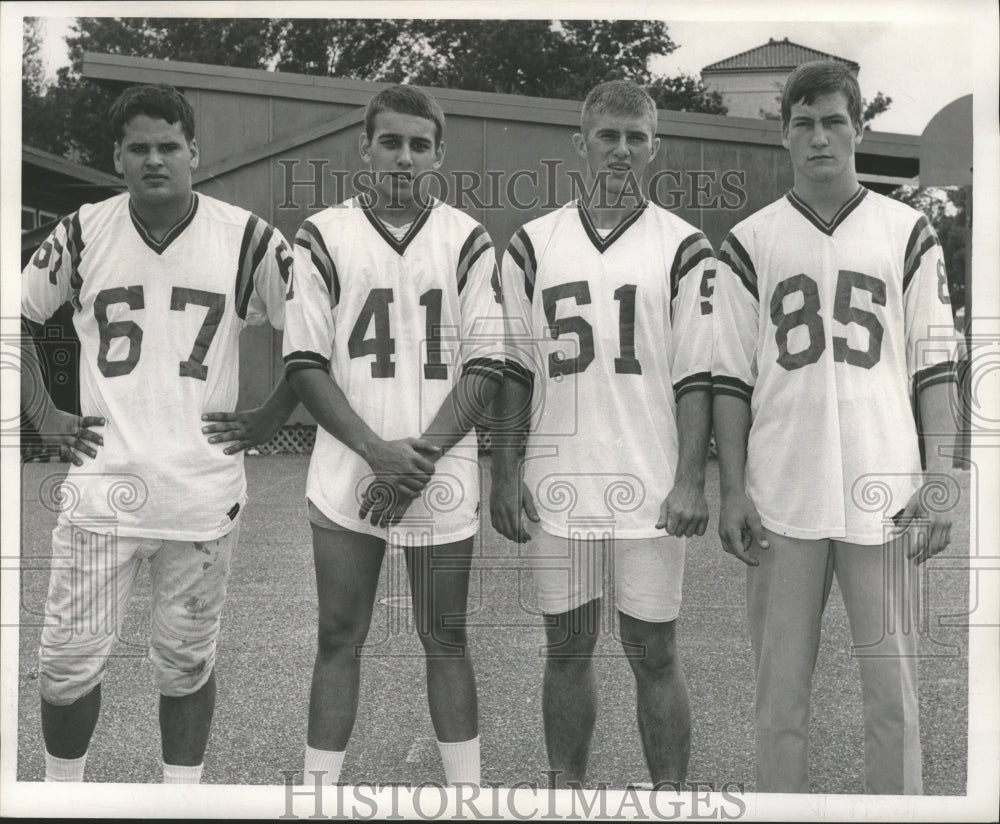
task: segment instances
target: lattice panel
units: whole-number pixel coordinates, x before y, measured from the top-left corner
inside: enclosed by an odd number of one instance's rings
[[[279,453],[289,453],[306,454],[311,453],[315,442],[316,434],[316,426],[303,424],[284,425],[272,439],[256,448],[258,453],[264,455]]]

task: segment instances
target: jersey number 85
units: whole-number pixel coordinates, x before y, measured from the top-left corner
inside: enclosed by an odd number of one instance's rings
[[[770,317],[775,326],[775,339],[779,352],[776,362],[790,372],[816,362],[825,351],[826,341],[818,286],[815,280],[806,274],[797,274],[777,283],[770,300]],[[851,306],[854,289],[858,289],[870,293],[872,306],[886,306],[886,284],[874,276],[848,270],[839,270],[832,317],[835,321],[844,325],[857,324],[868,331],[868,347],[863,350],[850,348],[845,337],[833,336],[833,356],[835,361],[870,369],[880,361],[884,328],[875,313]],[[791,330],[801,326],[808,332],[808,346],[794,353],[789,351],[788,340]],[[784,306],[785,298],[796,293],[802,294],[801,308],[786,312]]]

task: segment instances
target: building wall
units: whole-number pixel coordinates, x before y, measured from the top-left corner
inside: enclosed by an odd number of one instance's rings
[[[755,118],[760,117],[761,110],[777,114],[780,110],[780,93],[789,71],[778,72],[749,72],[736,74],[707,72],[702,75],[707,89],[720,92],[728,109],[729,116]]]

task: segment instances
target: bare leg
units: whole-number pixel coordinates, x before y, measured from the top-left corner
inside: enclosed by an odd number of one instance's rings
[[[569,612],[546,616],[547,649],[543,685],[543,715],[547,751],[555,788],[571,785],[580,786],[585,778],[597,708],[595,677],[592,656],[598,635],[600,599],[595,599]]]
[[[663,782],[681,783],[686,777],[690,748],[690,712],[687,686],[681,666],[676,654],[675,637],[675,621],[656,623],[643,621],[619,612],[622,643],[636,679],[638,724],[647,765],[654,785]]]
[[[409,548],[405,551],[417,630],[426,655],[426,668],[430,714],[438,740],[442,742],[467,741],[478,736],[478,711],[475,675],[466,635],[467,598],[473,540],[469,539],[440,546]]]
[[[368,634],[385,545],[381,539],[360,533],[330,530],[313,525],[314,556],[319,604],[318,644],[311,685],[307,742],[310,747],[330,751],[345,751],[356,718],[360,680],[360,649]]]

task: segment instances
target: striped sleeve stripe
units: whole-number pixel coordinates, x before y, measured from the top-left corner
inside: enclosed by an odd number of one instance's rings
[[[534,250],[529,237],[522,226],[512,237],[508,248],[508,252],[524,275],[524,290],[529,302],[533,300],[534,283],[537,265]]]
[[[236,284],[236,310],[239,317],[245,319],[248,305],[254,290],[255,274],[265,254],[274,231],[272,227],[255,215],[251,215],[247,222],[243,236],[238,261]]]
[[[463,291],[469,272],[481,255],[493,247],[491,239],[483,226],[477,225],[470,235],[461,249],[457,271],[457,287],[460,295]]]
[[[753,264],[747,252],[731,232],[723,243],[718,256],[719,260],[728,265],[737,276],[754,299],[759,301],[757,284],[758,280]]]
[[[315,368],[327,371],[329,367],[329,360],[326,358],[316,353],[307,351],[296,351],[284,356],[283,360],[285,367],[285,374],[304,369],[308,369]]]
[[[531,388],[533,385],[534,378],[533,373],[519,363],[509,359],[504,363],[504,380],[509,379]]]
[[[714,252],[708,240],[702,233],[698,232],[688,237],[679,245],[672,264],[670,277],[672,298],[676,297],[678,287],[681,279],[699,264],[704,259],[714,257]]]
[[[504,362],[499,360],[488,358],[471,358],[463,362],[463,374],[477,375],[498,381],[502,381],[504,376]]]
[[[918,393],[929,386],[957,381],[956,364],[952,361],[945,361],[918,371],[914,376],[914,391]]]
[[[740,398],[749,403],[751,399],[753,391],[752,387],[739,379],[716,375],[711,377],[713,395],[727,395]]]
[[[338,305],[340,297],[340,287],[338,274],[335,265],[322,237],[321,233],[314,224],[307,220],[302,223],[295,239],[295,244],[309,251],[313,264],[321,276],[328,291],[331,296],[331,307]]]
[[[61,265],[61,261],[64,248],[58,237],[54,233],[52,240],[53,251],[52,252],[53,258],[49,268],[49,280],[52,285],[57,285],[57,273]]]
[[[938,244],[937,236],[926,216],[921,215],[914,227],[908,241],[904,258],[903,293],[907,291],[909,284],[919,268],[924,253]]]
[[[690,391],[703,391],[711,393],[713,389],[712,375],[708,372],[700,372],[687,376],[674,384],[675,399],[678,399]]]
[[[80,264],[85,243],[82,238],[82,231],[78,211],[63,220],[66,226],[66,247],[70,255],[71,266],[70,279],[70,286],[74,292],[78,292],[82,285],[82,277],[80,273]]]
[[[52,244],[51,257],[48,264],[49,279],[50,285],[57,285],[58,281],[58,273],[62,264],[62,256],[64,251],[64,247],[58,236],[58,231],[53,231],[50,237]],[[66,217],[61,222],[61,228],[67,233],[67,243],[70,243],[70,235],[72,223],[70,217]],[[44,256],[41,248],[36,252],[34,260],[39,260]]]

